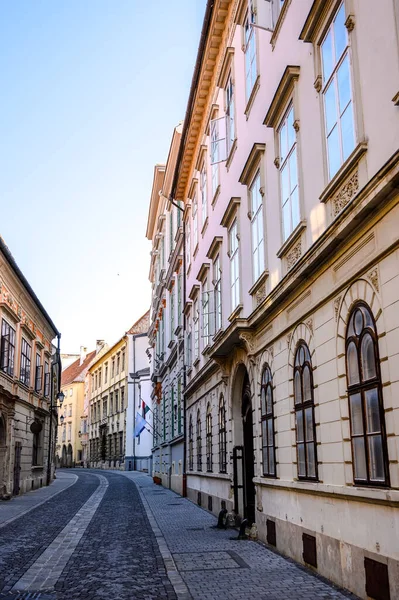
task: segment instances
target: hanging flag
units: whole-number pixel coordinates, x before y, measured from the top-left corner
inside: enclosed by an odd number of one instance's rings
[[[135,437],[138,437],[145,428],[146,422],[144,418],[137,412],[136,414],[135,427],[134,433]]]
[[[150,407],[146,404],[144,400],[142,402],[143,417],[145,417],[146,414],[151,410]]]

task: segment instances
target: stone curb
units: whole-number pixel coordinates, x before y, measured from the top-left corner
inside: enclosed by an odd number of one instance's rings
[[[12,522],[23,516],[42,505],[66,490],[73,485],[78,481],[78,476],[71,473],[72,477],[71,476],[72,481],[70,482],[64,487],[55,491],[42,500],[27,508],[23,510],[17,514],[7,520],[0,523],[0,529],[6,526]]]
[[[177,569],[175,562],[160,528],[145,496],[140,487],[133,477],[125,476],[135,485],[138,491],[148,518],[152,529],[157,541],[159,549],[163,559],[168,577],[175,591],[178,600],[192,600],[193,598],[188,588]]]

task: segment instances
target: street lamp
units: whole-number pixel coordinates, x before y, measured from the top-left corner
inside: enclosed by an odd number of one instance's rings
[[[64,417],[62,414],[59,419],[61,427],[63,425],[64,421]]]
[[[61,409],[62,405],[62,404],[65,398],[65,393],[64,395],[63,391],[61,391],[57,394],[56,398],[59,402],[60,406],[59,406]]]

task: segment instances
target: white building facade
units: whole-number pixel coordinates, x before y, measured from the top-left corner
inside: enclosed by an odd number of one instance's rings
[[[386,0],[376,16],[372,0],[218,1],[208,3],[171,192],[172,199],[185,204],[185,360],[187,383],[184,390],[187,436],[187,496],[215,513],[223,506],[257,525],[259,538],[362,597],[387,599],[399,596],[399,552],[394,533],[399,527],[399,403],[398,399],[399,321],[399,166],[399,12],[396,0]]]

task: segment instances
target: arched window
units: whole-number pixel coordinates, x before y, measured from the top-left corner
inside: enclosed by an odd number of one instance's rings
[[[198,408],[197,417],[197,469],[198,471],[202,471],[202,443],[201,422],[200,411]]]
[[[296,437],[297,453],[298,475],[298,479],[310,479],[314,480],[318,479],[317,468],[316,437],[315,430],[314,407],[314,395],[312,369],[311,359],[309,349],[303,340],[298,347],[296,352],[294,366],[294,396],[296,420]]]
[[[346,364],[351,430],[354,478],[355,483],[363,485],[389,485],[388,461],[382,393],[376,325],[370,309],[365,304],[359,304],[352,310],[348,323],[346,338]]]
[[[212,452],[212,417],[211,406],[208,402],[206,417],[206,462],[207,472],[212,472],[213,467]]]
[[[263,471],[263,475],[272,477],[276,476],[275,453],[275,441],[273,415],[273,397],[272,376],[270,368],[267,364],[262,372],[261,393],[261,412],[262,434],[262,449]]]
[[[193,448],[194,444],[193,435],[193,422],[192,415],[190,415],[189,430],[189,470],[192,471],[193,469]]]
[[[226,416],[225,403],[223,394],[220,399],[219,406],[219,470],[222,474],[227,472],[227,456],[226,433]]]

